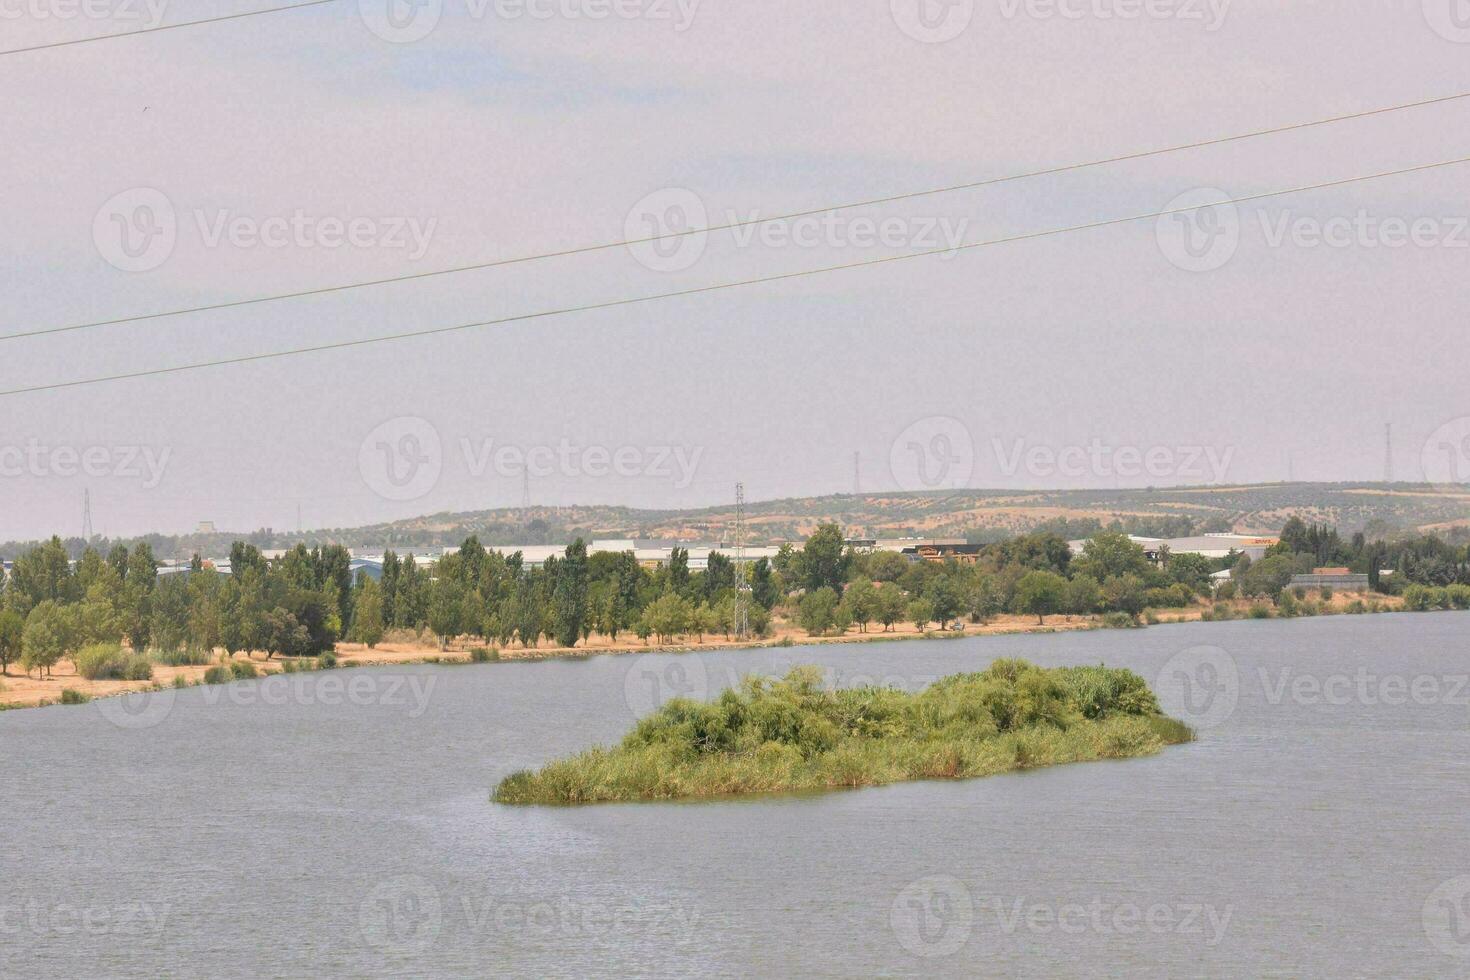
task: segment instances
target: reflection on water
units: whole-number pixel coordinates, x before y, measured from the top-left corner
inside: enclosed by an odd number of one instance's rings
[[[26,976],[509,974],[570,977],[634,973],[743,975],[1459,975],[1470,971],[1470,613],[1442,613],[1166,626],[1123,631],[475,666],[338,671],[121,702],[0,714],[4,772],[0,806],[0,974]],[[1067,767],[974,781],[916,783],[840,793],[680,804],[633,804],[566,809],[505,808],[487,800],[502,775],[622,735],[636,716],[673,694],[712,695],[747,671],[782,672],[797,662],[823,664],[832,683],[890,682],[912,689],[1000,656],[1022,656],[1048,666],[1102,661],[1134,667],[1155,683],[1167,710],[1199,726],[1200,740],[1153,758]]]

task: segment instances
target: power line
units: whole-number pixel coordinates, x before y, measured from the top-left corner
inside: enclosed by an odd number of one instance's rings
[[[16,49],[0,50],[0,56],[11,55],[115,39],[219,22],[233,20],[336,2],[336,0],[307,0],[305,2],[193,21],[152,27],[51,43]]]
[[[619,299],[455,325],[331,343],[50,384],[0,391],[0,397],[175,373],[355,347],[577,313],[603,310],[649,302],[795,279],[913,259],[1035,239],[1227,205],[1231,205],[1470,163],[1470,156],[1452,160],[1234,198],[1208,204],[1176,208],[981,241],[782,274],[714,284],[661,293]]]
[[[219,310],[391,284],[583,254],[794,219],[832,212],[991,186],[1024,179],[1061,174],[1089,168],[1304,129],[1470,98],[1467,92],[1300,123],[1089,161],[918,191],[699,228],[490,261],[329,286],[98,321],[0,335],[0,341],[19,339]]]

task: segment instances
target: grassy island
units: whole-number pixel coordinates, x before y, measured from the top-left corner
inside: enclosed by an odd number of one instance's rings
[[[1146,682],[1131,670],[1095,666],[1045,669],[1020,660],[998,660],[983,672],[947,676],[916,695],[889,688],[822,689],[817,667],[796,668],[783,679],[750,678],[709,704],[679,698],[638,723],[616,748],[599,748],[504,778],[493,798],[507,804],[564,804],[701,797],[869,786],[916,779],[967,778],[1065,763],[1143,756],[1194,738],[1186,724],[1164,716]]]

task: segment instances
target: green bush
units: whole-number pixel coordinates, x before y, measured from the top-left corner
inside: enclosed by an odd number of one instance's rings
[[[1456,583],[1448,586],[1445,591],[1449,607],[1458,610],[1470,609],[1470,586],[1462,583]]]
[[[1354,599],[1349,602],[1346,607],[1346,612],[1350,614],[1359,615],[1366,613],[1367,609],[1364,603],[1361,599]]]
[[[1150,754],[1193,737],[1186,725],[1160,715],[1156,699],[1142,678],[1131,671],[1103,666],[1045,669],[1017,660],[998,660],[983,672],[948,676],[918,694],[876,687],[824,691],[819,668],[796,668],[783,679],[749,678],[710,703],[677,698],[638,723],[616,748],[600,748],[505,778],[494,793],[501,803],[568,803],[703,796],[877,785],[906,779],[965,778],[1059,763]]]
[[[1103,628],[1117,629],[1138,628],[1143,625],[1138,619],[1125,612],[1119,611],[1105,613],[1102,619]]]
[[[73,660],[77,673],[90,680],[112,679],[136,681],[152,679],[152,664],[146,656],[131,653],[111,644],[94,644],[82,648],[74,655]]]
[[[233,674],[230,668],[222,665],[215,665],[208,668],[205,672],[203,678],[203,683],[208,684],[220,684],[230,682],[233,678]]]
[[[180,648],[173,650],[164,650],[152,649],[148,651],[148,656],[154,663],[172,666],[202,666],[213,662],[213,652]]]
[[[1248,614],[1250,619],[1270,619],[1272,615],[1270,607],[1263,603],[1257,602],[1250,607]]]
[[[75,705],[88,703],[91,699],[90,696],[74,689],[67,688],[62,690],[60,697],[60,703],[64,705]]]
[[[330,651],[323,651],[316,659],[316,666],[318,670],[323,670],[335,668],[338,664],[338,660],[335,654]]]
[[[259,672],[253,663],[248,660],[232,660],[228,662],[228,667],[234,679],[245,679],[257,677]]]
[[[469,654],[469,658],[472,663],[484,663],[497,661],[501,658],[498,648],[475,647],[470,650]]]
[[[1325,603],[1331,602],[1335,594],[1333,588],[1330,586],[1322,586],[1320,590],[1320,598]]]
[[[173,678],[172,686],[175,688],[187,688],[189,685],[189,681],[182,673]]]

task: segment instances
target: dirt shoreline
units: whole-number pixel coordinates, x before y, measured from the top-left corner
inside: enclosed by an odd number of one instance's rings
[[[691,640],[668,644],[644,643],[629,634],[613,643],[600,635],[573,648],[552,645],[528,648],[516,646],[500,649],[494,663],[629,654],[687,652],[706,650],[751,649],[786,646],[956,639],[962,637],[1087,631],[1103,628],[1101,616],[1054,615],[1041,625],[1030,616],[1005,614],[983,624],[966,623],[963,632],[918,631],[911,623],[897,624],[887,633],[879,626],[835,636],[812,637],[790,622],[780,621],[771,637],[745,642],[725,639],[721,634],[707,635],[703,642]],[[46,679],[12,673],[0,677],[0,710],[45,706],[59,703],[63,690],[71,690],[92,699],[175,686],[200,684],[210,665],[248,659],[262,675],[282,672],[285,662],[256,653],[228,656],[220,650],[212,664],[176,666],[156,664],[150,681],[89,680],[78,675],[70,659],[61,660]],[[472,662],[470,651],[485,644],[460,638],[444,649],[426,642],[384,642],[371,649],[361,644],[339,643],[336,649],[337,667],[386,666],[418,663],[468,664]],[[1157,612],[1158,624],[1200,621],[1211,606]],[[1335,614],[1342,614],[1350,600],[1365,597],[1339,593],[1331,604]],[[1395,597],[1373,596],[1386,611],[1396,611],[1400,603]],[[1246,618],[1249,603],[1231,603],[1235,618]]]

